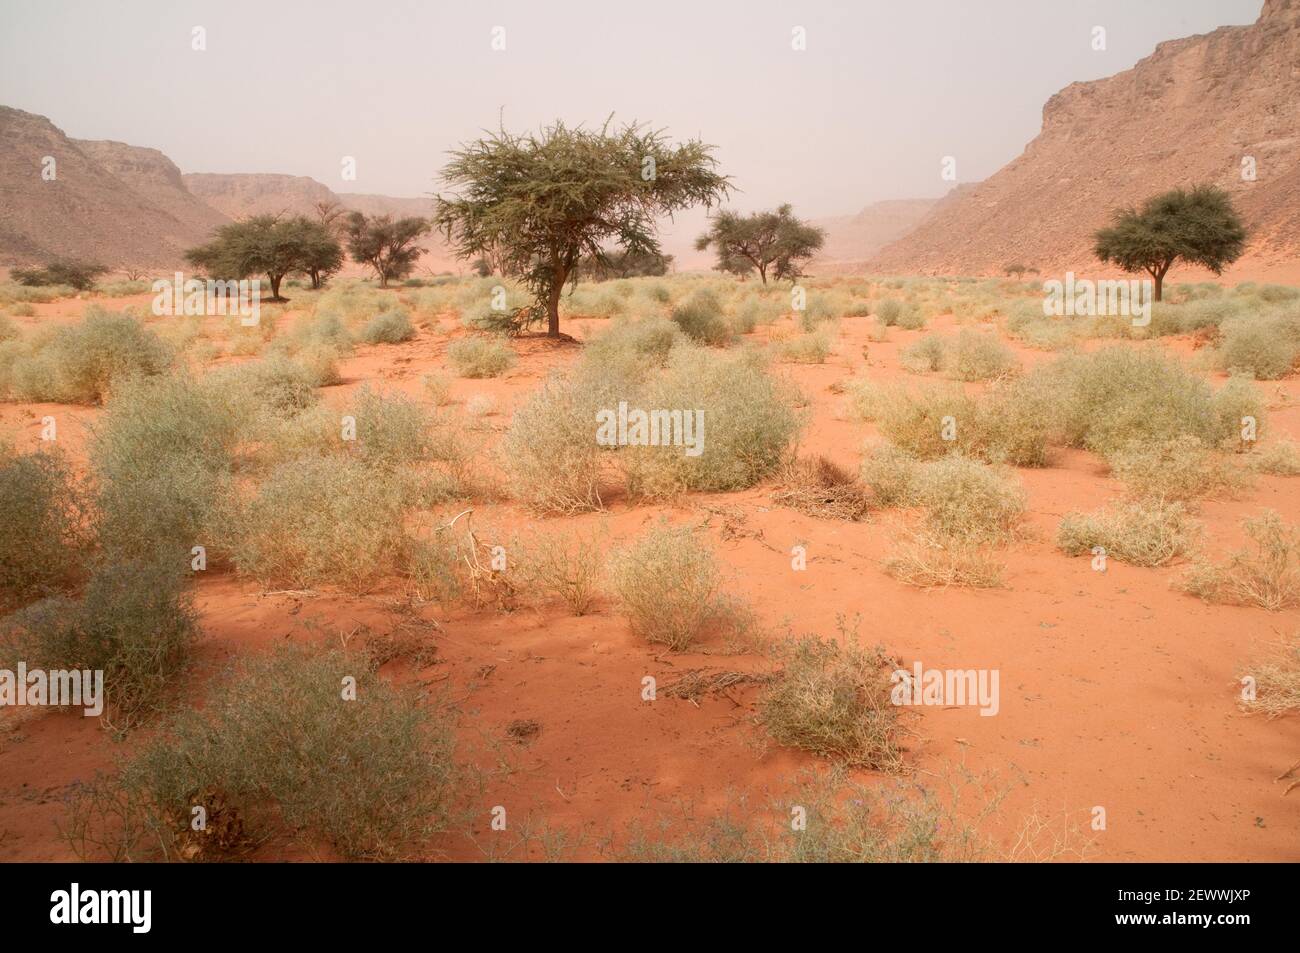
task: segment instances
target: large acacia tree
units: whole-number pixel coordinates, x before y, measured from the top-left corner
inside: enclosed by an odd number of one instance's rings
[[[822,229],[806,224],[794,216],[791,205],[783,204],[774,211],[759,212],[745,216],[729,211],[722,212],[713,219],[710,230],[696,240],[696,249],[702,251],[714,246],[718,258],[717,269],[742,276],[757,270],[764,285],[770,273],[775,280],[794,280],[802,275],[801,267],[823,246],[825,235]]]
[[[1202,265],[1216,275],[1244,253],[1246,232],[1226,192],[1214,186],[1202,185],[1188,190],[1176,189],[1148,199],[1141,209],[1125,208],[1114,213],[1111,226],[1095,233],[1095,253],[1102,261],[1114,263],[1129,273],[1147,271],[1154,281],[1154,301],[1161,301],[1164,277],[1176,261]]]
[[[559,336],[559,301],[565,283],[575,278],[582,258],[608,263],[607,249],[616,248],[633,255],[660,254],[655,219],[701,203],[709,207],[729,192],[728,178],[717,173],[711,147],[695,139],[673,146],[662,133],[633,123],[615,131],[608,120],[599,130],[568,127],[560,121],[535,133],[515,134],[502,130],[453,151],[442,176],[454,194],[437,197],[434,223],[462,259],[491,255],[505,274],[520,278],[533,294],[535,302],[518,316],[522,325],[546,318],[549,336]]]
[[[427,219],[416,217],[394,219],[388,215],[368,217],[359,212],[352,212],[344,221],[349,253],[356,262],[370,267],[379,279],[381,287],[387,287],[390,279],[401,279],[410,275],[424,250],[416,242],[431,229],[431,224]]]

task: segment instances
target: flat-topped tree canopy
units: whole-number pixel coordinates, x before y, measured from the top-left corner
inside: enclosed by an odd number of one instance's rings
[[[485,256],[510,276],[519,277],[534,295],[534,302],[516,315],[515,324],[520,329],[545,317],[549,336],[559,336],[558,304],[564,284],[574,278],[583,258],[606,265],[611,248],[636,256],[661,254],[656,234],[656,219],[699,204],[711,206],[730,192],[729,178],[716,173],[712,148],[697,139],[673,145],[662,132],[634,122],[614,130],[611,118],[597,130],[566,126],[561,120],[535,133],[513,134],[502,129],[453,151],[442,178],[456,193],[437,197],[433,222],[463,260]]]

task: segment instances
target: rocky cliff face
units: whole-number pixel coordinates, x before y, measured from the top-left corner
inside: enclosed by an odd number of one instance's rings
[[[913,232],[886,248],[870,263],[873,269],[897,272],[994,273],[1012,259],[1047,270],[1097,269],[1090,235],[1108,222],[1112,210],[1171,188],[1209,181],[1230,191],[1250,230],[1251,240],[1242,266],[1268,269],[1300,260],[1300,0],[1267,0],[1255,25],[1222,28],[1211,33],[1163,43],[1132,69],[1099,81],[1072,84],[1047,100],[1041,132],[1017,159],[934,214]],[[1255,179],[1243,178],[1243,164],[1254,162]]]
[[[178,171],[161,154],[116,143],[88,143],[71,140],[45,117],[0,106],[0,265],[24,264],[66,257],[87,259],[113,266],[169,266],[181,264],[182,250],[204,240],[212,225],[225,219],[177,189]],[[53,168],[53,178],[42,175],[44,169]]]

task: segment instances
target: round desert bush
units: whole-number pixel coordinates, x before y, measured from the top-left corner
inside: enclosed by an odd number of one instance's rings
[[[127,727],[161,705],[167,687],[186,663],[197,631],[196,618],[178,565],[128,559],[101,562],[92,573],[80,598],[53,597],[33,604],[9,617],[0,633],[0,654],[10,660],[23,659],[29,667],[50,670],[103,670],[107,714],[115,726]]]
[[[380,394],[363,385],[354,396],[348,410],[356,425],[355,440],[345,444],[361,462],[377,471],[376,479],[405,481],[414,501],[426,506],[445,501],[461,492],[463,479],[467,476],[467,460],[460,433],[448,422],[402,394]]]
[[[363,328],[360,335],[363,341],[370,344],[386,343],[395,344],[411,340],[415,335],[415,329],[405,311],[397,309],[376,315]]]
[[[1108,346],[1090,354],[1067,355],[1045,368],[1034,371],[1043,387],[1057,390],[1057,405],[1066,445],[1085,447],[1104,454],[1133,440],[1152,441],[1189,434],[1217,444],[1220,426],[1208,383],[1188,371],[1180,362],[1154,347]]]
[[[1255,315],[1232,320],[1223,324],[1221,342],[1215,354],[1216,362],[1221,369],[1236,373],[1245,373],[1257,379],[1272,380],[1282,378],[1292,371],[1300,354],[1300,319],[1289,315]]]
[[[779,359],[793,363],[814,364],[824,364],[831,351],[831,342],[825,333],[817,331],[781,341],[774,348]]]
[[[877,318],[884,326],[894,326],[898,324],[898,320],[903,310],[902,303],[896,298],[887,298],[877,303],[875,313]]]
[[[12,320],[8,314],[0,311],[0,342],[11,340],[20,336],[21,332],[17,324]]]
[[[408,504],[408,487],[401,479],[381,479],[362,461],[332,456],[299,458],[277,465],[250,497],[233,502],[223,520],[230,532],[230,555],[238,570],[266,584],[298,589],[329,583],[358,592],[395,566],[404,546],[402,523]]]
[[[1013,352],[992,333],[984,333],[964,328],[959,334],[947,362],[951,375],[961,381],[985,380],[1006,375],[1018,369],[1018,362]]]
[[[84,531],[85,499],[66,459],[57,449],[21,454],[4,444],[0,444],[0,569],[0,609],[43,595],[68,583],[83,561],[83,548],[88,541]]]
[[[1212,402],[1217,424],[1211,438],[1217,444],[1227,449],[1243,451],[1251,448],[1256,440],[1263,436],[1267,419],[1266,403],[1253,382],[1245,376],[1233,376],[1214,394]]]
[[[698,290],[672,310],[671,317],[687,336],[698,343],[706,345],[727,345],[735,338],[734,329],[724,316],[722,304],[714,293],[708,290]]]
[[[596,441],[597,412],[615,407],[632,392],[598,370],[578,369],[550,376],[539,390],[516,411],[500,445],[499,456],[511,494],[536,512],[565,514],[601,508],[600,485],[605,451]]]
[[[925,465],[915,479],[917,499],[926,511],[926,521],[931,530],[944,536],[968,541],[999,542],[1010,536],[1023,516],[1026,506],[1026,494],[1014,478],[983,463],[957,455],[951,455]]]
[[[297,320],[289,338],[291,349],[304,348],[314,345],[327,346],[339,352],[346,352],[351,349],[353,341],[342,316],[331,310],[318,308],[314,313],[302,317]]]
[[[664,317],[651,317],[637,320],[618,319],[609,328],[586,344],[583,353],[583,360],[591,364],[615,368],[633,376],[644,376],[654,368],[663,366],[673,348],[686,338],[676,323]]]
[[[111,849],[123,858],[205,861],[239,858],[270,838],[290,836],[328,845],[346,859],[401,860],[428,856],[430,836],[446,828],[461,777],[453,762],[454,738],[452,717],[407,689],[395,688],[375,674],[365,660],[337,650],[314,651],[284,646],[269,655],[246,661],[225,676],[201,710],[184,711],[124,763],[117,777],[85,788],[72,803],[74,827],[87,830],[97,844],[111,837]],[[195,806],[203,806],[209,823],[198,835],[189,824]],[[345,698],[343,687],[355,683],[355,697]]]
[[[684,445],[629,446],[619,452],[632,494],[662,498],[687,490],[728,491],[753,486],[789,459],[792,447],[803,425],[799,394],[794,385],[771,376],[760,352],[754,350],[731,355],[701,348],[675,348],[663,372],[647,381],[636,400],[644,410],[682,411],[683,421],[689,413],[703,422],[695,436],[700,446],[699,455],[687,455]]]
[[[674,650],[685,650],[706,629],[725,615],[726,605],[719,595],[720,577],[712,552],[691,528],[660,525],[611,556],[609,574],[616,594],[635,634],[651,642],[662,643]]]
[[[1136,566],[1159,566],[1190,550],[1197,528],[1182,503],[1157,499],[1146,499],[1116,503],[1093,513],[1068,512],[1058,527],[1057,545],[1067,556],[1090,555],[1096,547],[1102,547],[1107,555]]]
[[[1154,442],[1135,440],[1111,451],[1106,457],[1113,475],[1125,484],[1130,495],[1177,501],[1188,501],[1204,496],[1232,491],[1241,485],[1243,475],[1234,471],[1196,436],[1183,435],[1172,439]]]
[[[98,534],[100,546],[108,553],[188,561],[188,554],[194,545],[214,546],[214,509],[231,488],[234,452],[245,420],[228,394],[203,382],[196,383],[181,375],[134,381],[115,392],[92,432],[90,457],[97,481]]]
[[[314,405],[318,398],[316,391],[318,374],[304,364],[275,353],[267,358],[218,369],[210,373],[205,380],[206,386],[225,392],[232,402],[245,400],[276,415],[290,415]]]
[[[861,479],[872,491],[874,504],[883,507],[908,506],[915,502],[916,479],[922,465],[914,458],[888,442],[878,442],[866,447],[860,471]]]
[[[899,356],[900,364],[907,370],[919,373],[936,372],[944,365],[946,350],[943,339],[935,334],[927,334],[917,340],[903,349]]]
[[[451,342],[447,349],[447,358],[460,377],[469,378],[488,378],[498,376],[516,363],[514,352],[504,343],[496,339],[481,337],[467,337]]]
[[[81,323],[42,331],[21,340],[22,349],[11,361],[8,375],[10,396],[21,400],[87,404],[100,403],[108,395],[110,387],[132,376],[150,376],[160,374],[172,365],[172,352],[159,337],[130,315],[110,313],[91,306]]]

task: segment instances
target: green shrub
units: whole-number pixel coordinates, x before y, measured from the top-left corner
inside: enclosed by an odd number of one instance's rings
[[[700,290],[695,292],[681,304],[673,309],[671,318],[687,336],[698,343],[706,345],[727,345],[734,339],[735,333],[731,324],[725,318],[720,300],[709,290]]]
[[[368,669],[364,661],[335,649],[318,654],[296,647],[281,647],[270,655],[245,662],[224,680],[200,711],[186,711],[122,765],[118,777],[100,781],[74,798],[70,831],[84,849],[101,845],[116,859],[218,860],[238,858],[265,840],[288,834],[313,849],[324,843],[346,859],[401,860],[425,856],[432,835],[446,828],[461,776],[453,763],[452,720],[407,690],[393,688]],[[191,823],[195,807],[204,808],[205,828],[195,832]],[[346,680],[355,680],[355,694],[345,699]]]
[[[688,457],[683,446],[628,446],[619,452],[632,494],[665,498],[687,490],[728,491],[751,487],[789,459],[791,446],[803,424],[794,387],[768,374],[760,353],[721,354],[700,348],[675,348],[664,371],[648,381],[637,397],[637,406],[647,409],[681,410],[684,416],[696,410],[703,411],[703,425],[699,434],[702,452]]]
[[[9,358],[8,383],[9,396],[18,400],[86,404],[101,403],[111,388],[128,377],[158,375],[170,367],[173,356],[162,340],[129,315],[109,313],[91,306],[80,324],[46,329],[20,340],[21,348]]]
[[[271,587],[306,588],[321,584],[334,584],[352,591],[361,591],[397,565],[404,548],[402,522],[410,501],[409,485],[399,477],[381,478],[362,461],[335,456],[298,458],[279,464],[250,497],[234,502],[222,522],[230,534],[231,557],[238,570]]]
[[[812,332],[779,342],[774,348],[779,359],[793,363],[816,364],[824,364],[831,351],[831,342],[823,332]]]
[[[1300,316],[1280,315],[1254,315],[1225,322],[1222,328],[1221,342],[1215,354],[1215,360],[1220,369],[1236,373],[1245,373],[1257,379],[1268,380],[1280,379],[1293,371],[1300,354]]]
[[[469,337],[456,340],[450,343],[447,349],[447,357],[459,376],[467,378],[489,378],[498,376],[514,365],[516,359],[513,351],[504,343],[495,339],[480,337]]]
[[[33,604],[8,617],[0,634],[0,651],[10,662],[22,658],[31,669],[104,671],[105,719],[120,728],[129,727],[160,707],[173,677],[186,665],[197,631],[196,618],[178,566],[171,564],[128,560],[102,562],[92,573],[79,600],[56,596]]]
[[[1131,496],[1180,501],[1188,501],[1209,495],[1229,493],[1241,487],[1243,475],[1232,469],[1197,437],[1185,435],[1153,443],[1134,441],[1112,451],[1107,457],[1113,475],[1123,483]]]
[[[882,507],[909,506],[916,502],[916,480],[921,465],[913,457],[888,442],[878,442],[866,448],[861,466],[861,478],[872,492],[873,503]]]
[[[114,393],[92,433],[90,459],[98,480],[99,544],[107,553],[134,558],[157,558],[186,566],[192,546],[203,544],[212,550],[220,537],[214,517],[218,504],[231,493],[235,453],[245,418],[229,394],[208,385],[173,376],[131,382]]]
[[[85,503],[82,490],[63,453],[50,450],[21,454],[6,445],[0,444],[0,561],[0,609],[46,594],[69,583],[82,564],[84,548],[88,542],[85,531]]]
[[[983,333],[967,328],[959,333],[947,363],[949,372],[955,378],[962,381],[986,380],[1010,374],[1018,368],[1018,362],[1013,352],[992,333]]]
[[[369,344],[387,343],[392,344],[402,343],[415,337],[415,329],[405,311],[397,309],[376,315],[366,324],[361,333],[362,340]]]

